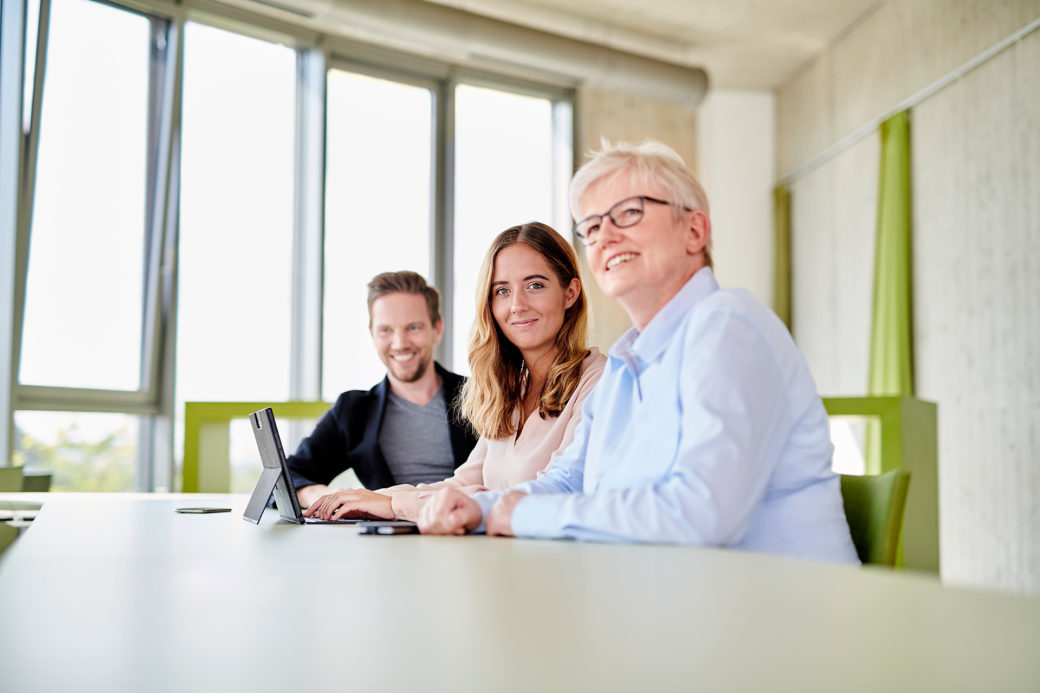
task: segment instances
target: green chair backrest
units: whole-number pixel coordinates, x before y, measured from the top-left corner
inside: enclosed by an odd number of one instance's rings
[[[857,552],[863,564],[895,566],[897,558],[910,475],[906,470],[896,469],[877,475],[857,476],[841,475],[841,486],[846,516]]]
[[[279,422],[286,419],[319,419],[332,405],[323,401],[255,402],[186,402],[183,463],[182,490],[187,493],[227,493],[231,491],[229,425],[233,419],[246,419],[250,413],[271,406]]]
[[[19,534],[19,529],[4,522],[0,522],[0,556],[12,544]]]
[[[880,435],[880,456],[867,454],[864,474],[876,475],[896,469],[904,469],[912,475],[913,484],[908,492],[900,542],[899,563],[909,569],[939,574],[940,565],[939,526],[937,407],[935,403],[904,396],[869,396],[865,397],[825,397],[823,401],[829,416],[877,423]]]
[[[23,469],[20,465],[10,467],[0,467],[0,492],[21,492],[23,489]]]
[[[27,492],[49,492],[52,480],[52,473],[45,473],[33,472],[25,474],[23,480],[22,491]]]

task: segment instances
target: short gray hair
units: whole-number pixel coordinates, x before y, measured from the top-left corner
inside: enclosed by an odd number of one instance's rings
[[[687,167],[681,157],[672,149],[659,141],[646,140],[638,144],[620,142],[612,144],[604,138],[600,150],[590,153],[590,159],[575,173],[570,185],[569,202],[572,215],[576,222],[582,218],[581,199],[591,185],[601,180],[615,178],[629,172],[635,181],[659,189],[668,197],[668,201],[680,206],[674,207],[676,219],[680,218],[684,207],[710,214],[707,196],[703,188]],[[704,250],[706,264],[710,267],[712,263],[710,239]]]

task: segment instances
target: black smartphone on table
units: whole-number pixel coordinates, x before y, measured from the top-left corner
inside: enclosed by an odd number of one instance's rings
[[[389,535],[418,533],[418,526],[413,522],[400,520],[396,521],[389,520],[387,521],[367,521],[359,524],[359,534],[382,535]]]

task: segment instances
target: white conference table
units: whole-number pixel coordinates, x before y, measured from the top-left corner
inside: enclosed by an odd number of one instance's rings
[[[0,692],[71,691],[570,691],[748,690],[793,691],[1040,691],[1040,599],[947,587],[930,577],[818,564],[726,550],[498,539],[482,537],[360,536],[349,526],[291,526],[269,511],[258,527],[242,520],[245,495],[0,494],[0,499],[44,500],[39,517],[0,559]],[[176,515],[174,507],[225,504],[231,514]]]

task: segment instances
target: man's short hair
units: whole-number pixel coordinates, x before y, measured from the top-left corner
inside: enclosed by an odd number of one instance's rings
[[[677,205],[673,210],[677,220],[682,216],[682,206],[710,214],[707,196],[703,188],[687,167],[682,159],[673,149],[658,141],[646,140],[638,144],[620,142],[613,144],[603,138],[600,151],[591,152],[588,160],[575,174],[570,184],[569,203],[575,222],[582,218],[581,199],[591,185],[601,180],[608,180],[630,173],[635,181],[658,189],[667,196],[667,200]],[[712,266],[710,239],[703,251],[707,266]],[[590,210],[595,213],[601,213],[607,210]]]
[[[372,306],[377,299],[388,294],[399,293],[407,293],[420,295],[424,297],[426,301],[431,324],[435,326],[441,321],[440,306],[440,297],[437,289],[427,284],[426,280],[419,274],[411,271],[397,271],[395,272],[386,272],[376,275],[368,284],[368,294],[367,303],[369,315],[369,327],[372,327]]]

